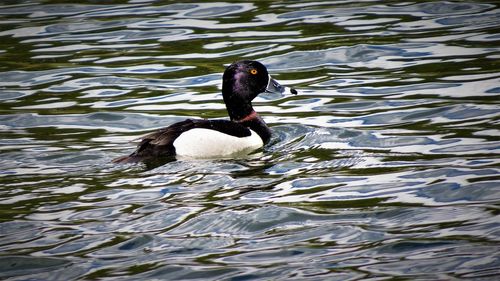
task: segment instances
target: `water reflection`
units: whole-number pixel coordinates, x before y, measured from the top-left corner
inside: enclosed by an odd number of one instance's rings
[[[13,3],[1,5],[0,84],[0,203],[3,215],[0,224],[0,278],[8,280],[147,279],[272,279],[353,280],[378,279],[432,279],[493,278],[499,274],[498,244],[499,160],[498,106],[495,98],[500,88],[497,66],[499,13],[497,3],[450,2],[442,1],[411,3],[332,1],[225,3],[160,3],[136,0],[118,4],[38,2]],[[300,89],[300,96],[259,96],[253,104],[275,133],[270,143],[262,150],[240,159],[197,160],[181,159],[156,167],[113,165],[110,160],[133,149],[133,140],[145,133],[187,118],[227,118],[220,92],[223,67],[237,59],[258,59],[267,65],[273,75],[285,84]]]

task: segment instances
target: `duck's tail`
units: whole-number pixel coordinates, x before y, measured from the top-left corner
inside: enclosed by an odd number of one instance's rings
[[[111,161],[113,163],[126,164],[130,164],[137,163],[143,160],[143,157],[140,157],[132,154],[128,156],[123,156],[116,158]]]

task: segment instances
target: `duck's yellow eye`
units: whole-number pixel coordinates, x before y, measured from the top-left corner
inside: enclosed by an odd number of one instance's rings
[[[251,74],[255,75],[259,72],[255,69],[251,69],[250,72]]]

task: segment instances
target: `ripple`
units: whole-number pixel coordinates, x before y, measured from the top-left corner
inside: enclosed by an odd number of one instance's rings
[[[2,236],[2,248],[11,243],[17,242],[18,243],[23,241],[27,241],[38,238],[40,235],[40,228],[43,226],[39,223],[35,222],[22,221],[18,221],[12,220],[14,221],[9,221],[0,223],[0,232]]]
[[[291,226],[295,222],[300,226],[300,222],[306,218],[314,220],[315,216],[299,212],[297,210],[275,207],[266,207],[242,213],[232,211],[210,214],[211,213],[203,214],[185,223],[168,233],[176,235],[190,233],[194,235],[212,234],[213,235],[230,235],[242,237],[252,234],[263,233],[281,225]]]
[[[36,110],[37,109],[54,109],[71,107],[77,105],[77,103],[75,102],[55,102],[51,103],[42,104],[27,106],[13,107],[13,109],[32,109]]]
[[[346,65],[353,68],[361,67],[389,69],[394,69],[422,64],[433,63],[434,61],[422,58],[433,58],[456,57],[489,53],[494,50],[453,47],[440,44],[429,44],[404,43],[406,44],[386,45],[359,45],[348,47],[342,47],[313,51],[300,51],[290,52],[286,54],[265,58],[260,60],[266,65],[275,70],[282,70],[309,69],[324,66]],[[408,61],[412,59],[419,58],[419,60]]]
[[[88,17],[97,17],[104,16],[108,17],[128,15],[132,14],[135,15],[150,15],[167,14],[175,17],[198,18],[210,18],[246,12],[254,8],[253,3],[237,4],[218,2],[220,3],[175,4],[154,6],[123,5],[103,11],[93,12],[88,12],[80,16],[87,18]]]
[[[75,254],[81,252],[87,251],[98,247],[101,245],[106,244],[112,242],[113,235],[91,235],[93,236],[84,237],[71,241],[71,243],[67,243],[50,249],[42,252],[47,255],[62,255]]]
[[[60,34],[64,34],[70,32],[77,32],[103,30],[107,29],[116,28],[123,25],[129,23],[126,21],[117,21],[97,22],[87,21],[82,23],[75,22],[71,24],[64,23],[51,25],[34,26],[26,27],[22,27],[15,29],[8,30],[0,32],[0,36],[4,36],[9,35],[15,38],[20,38],[37,36],[42,37],[51,36]],[[46,39],[42,39],[43,42]],[[28,43],[33,41],[27,41]]]
[[[88,11],[98,10],[104,8],[100,5],[87,5],[65,4],[51,4],[39,5],[34,4],[30,5],[4,7],[0,8],[0,14],[8,15],[15,14],[20,15],[25,14],[29,14],[28,17],[34,18],[41,17],[45,17],[59,15],[72,15],[84,12],[90,12]]]
[[[17,90],[14,90],[10,91],[2,91],[0,94],[0,101],[16,100],[22,98],[26,97],[33,94],[36,91]]]
[[[181,67],[165,67],[164,65],[156,64],[151,65],[142,65],[124,68],[91,67],[72,68],[41,71],[34,71],[30,72],[24,71],[18,71],[4,72],[0,73],[1,82],[0,83],[1,86],[18,86],[25,87],[34,86],[52,83],[59,81],[66,80],[72,77],[71,74],[96,74],[94,75],[103,74],[145,74],[162,73],[178,71],[193,68],[189,66]]]
[[[364,267],[364,269],[375,273],[390,273],[403,276],[411,276],[418,273],[420,274],[453,273],[460,273],[466,268],[470,267],[469,264],[473,264],[480,259],[482,261],[477,263],[477,268],[481,268],[485,271],[497,267],[499,262],[493,253],[494,249],[482,247],[474,250],[474,254],[470,253],[459,255],[455,253],[455,256],[449,256],[447,255],[430,259],[425,257],[409,258],[399,261],[394,261],[387,263],[381,263]],[[459,248],[458,244],[455,248]],[[417,262],[417,266],[413,265]]]
[[[95,41],[104,43],[130,42],[147,40],[172,41],[187,40],[193,38],[189,35],[193,33],[193,31],[189,29],[181,29],[164,30],[128,30],[114,31],[96,32],[93,30],[89,33],[81,33],[69,34],[65,32],[54,36],[27,40],[24,42],[69,42],[77,40],[82,42],[89,41]]]
[[[7,277],[27,275],[27,274],[44,273],[48,271],[54,271],[63,266],[67,266],[70,262],[66,260],[57,258],[39,257],[6,256],[0,257],[0,276]]]
[[[173,123],[173,120],[181,121],[178,118],[150,116],[141,114],[117,114],[104,112],[102,113],[95,113],[83,115],[57,115],[53,116],[49,115],[20,114],[12,115],[4,115],[0,120],[0,124],[12,128],[29,128],[53,126],[63,128],[90,129],[88,130],[103,129],[115,132],[126,132],[163,127],[166,124]],[[116,118],[110,125],[109,118]],[[139,121],[130,121],[132,119]]]
[[[153,47],[157,44],[121,44],[107,45],[103,45],[97,46],[89,44],[74,44],[70,45],[51,47],[47,47],[35,49],[34,52],[47,52],[51,53],[56,52],[71,52],[87,50],[104,49],[113,49],[117,48],[126,49],[133,49],[147,47]]]
[[[156,89],[175,88],[191,86],[192,87],[211,86],[219,84],[220,76],[219,74],[209,74],[203,76],[180,78],[182,79],[149,79],[129,78],[114,76],[104,76],[88,78],[83,78],[66,81],[58,85],[53,85],[46,89],[48,92],[65,92],[78,91],[90,88],[99,87],[111,87],[119,84],[122,88],[129,89],[143,88]]]

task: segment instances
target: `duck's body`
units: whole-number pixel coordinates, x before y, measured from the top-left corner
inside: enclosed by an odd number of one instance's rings
[[[133,163],[142,161],[155,160],[168,157],[177,156],[195,158],[229,157],[235,155],[247,154],[261,147],[268,142],[271,136],[271,131],[264,121],[253,109],[251,102],[257,95],[263,92],[284,92],[284,88],[272,79],[263,65],[255,61],[240,61],[229,66],[224,73],[222,91],[225,104],[229,114],[230,120],[210,120],[202,119],[198,120],[188,119],[144,136],[138,146],[137,150],[128,156],[117,158],[113,162],[126,163]]]

